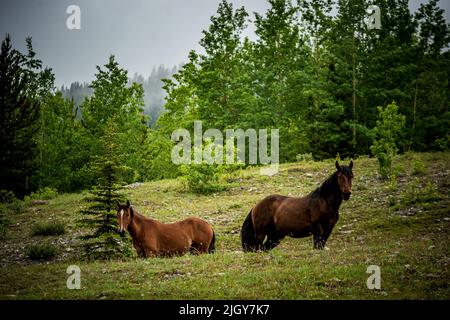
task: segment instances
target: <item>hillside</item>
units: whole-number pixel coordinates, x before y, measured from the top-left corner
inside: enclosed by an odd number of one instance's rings
[[[279,174],[273,177],[261,176],[257,168],[246,169],[234,177],[229,177],[229,190],[210,195],[198,195],[187,192],[180,180],[166,180],[132,185],[124,189],[131,202],[140,213],[164,222],[171,222],[193,215],[203,218],[215,227],[217,238],[216,252],[210,255],[144,259],[133,257],[121,260],[89,262],[80,260],[80,234],[84,233],[77,225],[83,194],[63,194],[51,200],[45,205],[28,207],[24,212],[8,216],[10,223],[0,247],[0,299],[36,298],[41,299],[295,299],[450,299],[450,231],[450,160],[450,153],[409,153],[397,158],[394,164],[398,171],[396,182],[380,180],[375,159],[361,158],[355,160],[352,198],[341,206],[339,220],[327,243],[326,251],[312,250],[312,238],[296,239],[287,238],[273,251],[266,253],[242,253],[239,232],[244,219],[253,205],[267,195],[275,193],[294,196],[305,195],[314,189],[334,171],[334,161],[293,163],[281,165]],[[58,249],[56,257],[49,261],[31,261],[26,256],[27,247],[37,243],[53,243]],[[31,236],[32,228],[37,222],[63,222],[67,233],[59,236]],[[71,263],[81,267],[81,290],[66,289],[66,269]],[[366,285],[367,276],[366,270],[371,264],[381,267],[381,290],[369,290]]]

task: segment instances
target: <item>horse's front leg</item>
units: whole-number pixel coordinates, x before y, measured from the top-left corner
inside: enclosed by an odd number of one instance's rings
[[[321,224],[317,224],[314,229],[313,233],[313,237],[314,249],[320,249],[318,250],[324,249],[326,240],[323,237],[324,233],[324,229],[322,225]]]

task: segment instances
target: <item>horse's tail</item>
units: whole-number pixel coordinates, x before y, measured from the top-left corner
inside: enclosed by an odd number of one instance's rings
[[[215,251],[215,232],[213,231],[212,239],[210,244],[208,248],[208,253],[214,253]]]
[[[252,211],[251,209],[245,220],[244,221],[241,231],[241,237],[242,245],[244,252],[252,251],[256,251],[256,242],[255,231],[252,219]]]

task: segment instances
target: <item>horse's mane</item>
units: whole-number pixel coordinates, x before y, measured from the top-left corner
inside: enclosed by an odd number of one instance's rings
[[[334,193],[336,190],[336,186],[338,189],[337,178],[337,171],[330,176],[317,188],[308,195],[313,198],[319,197],[323,197],[330,194]]]
[[[140,218],[148,219],[148,218],[138,212],[134,207],[135,206],[130,206],[131,211],[132,209],[133,215],[134,216],[138,216]]]

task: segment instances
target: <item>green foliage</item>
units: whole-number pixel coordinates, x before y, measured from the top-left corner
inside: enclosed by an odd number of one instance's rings
[[[415,175],[424,175],[426,172],[426,168],[425,164],[421,161],[417,159],[413,161],[413,167],[412,174]]]
[[[379,164],[379,169],[380,173],[383,177],[387,177],[391,174],[392,161],[398,151],[398,146],[401,135],[400,135],[405,123],[405,116],[398,113],[398,108],[394,101],[394,103],[388,105],[386,108],[378,107],[379,115],[379,119],[375,128],[374,131],[376,137],[371,148],[372,153],[377,157]]]
[[[197,150],[204,155],[206,150],[211,150],[211,158],[217,160],[221,159],[222,163],[217,163],[215,160],[214,163],[209,163],[204,159],[199,163],[184,164],[180,165],[180,170],[182,174],[182,178],[186,183],[187,188],[192,192],[202,194],[207,194],[226,190],[229,185],[223,183],[221,177],[226,176],[230,180],[232,173],[240,169],[245,165],[236,161],[230,164],[226,163],[226,152],[222,153],[221,158],[216,158],[216,152],[220,152],[221,148],[216,149],[213,141],[208,139],[200,148],[193,147],[191,154],[194,155]],[[237,161],[237,149],[234,145],[232,158]]]
[[[117,221],[116,214],[117,202],[124,203],[124,196],[119,192],[122,181],[123,171],[128,169],[121,164],[125,155],[118,153],[118,147],[116,141],[119,130],[114,119],[110,119],[107,123],[103,136],[101,140],[102,144],[101,156],[94,156],[90,164],[95,173],[98,178],[97,183],[90,191],[90,194],[84,199],[88,206],[80,211],[86,217],[81,221],[81,225],[89,228],[90,233],[83,237],[86,256],[93,259],[100,259],[116,257],[129,254],[129,246],[125,243],[126,239],[121,238],[117,232]]]
[[[306,153],[304,154],[298,154],[296,157],[296,161],[301,162],[306,162],[313,161],[314,159],[312,153]]]
[[[2,157],[0,157],[0,190],[12,190],[16,196],[21,198],[34,189],[31,180],[37,169],[37,133],[39,129],[39,116],[42,102],[53,86],[53,76],[48,68],[43,71],[41,61],[35,58],[35,52],[33,51],[31,38],[26,38],[27,53],[23,54],[12,47],[10,38],[7,34],[1,45],[0,60],[0,108],[1,112],[0,121],[0,144],[2,148]]]
[[[110,56],[108,63],[102,68],[97,65],[97,71],[96,78],[92,83],[93,95],[85,100],[81,107],[83,117],[82,121],[86,134],[90,157],[101,156],[102,148],[100,139],[108,128],[109,122],[113,121],[120,130],[113,136],[117,154],[113,155],[122,157],[121,164],[129,169],[122,172],[123,176],[121,178],[129,182],[139,180],[142,173],[139,171],[141,167],[140,149],[142,148],[148,129],[146,123],[148,119],[142,114],[143,98],[143,90],[141,85],[133,83],[128,87],[128,82],[127,71],[121,68],[115,60],[114,56]],[[94,181],[98,177],[94,177]]]
[[[152,180],[174,178],[180,175],[179,167],[172,162],[171,157],[171,151],[174,145],[170,138],[155,130],[151,130],[147,136],[141,150],[142,158],[142,166],[141,170],[143,180]]]
[[[74,106],[73,101],[64,100],[60,91],[46,98],[41,108],[40,123],[40,130],[38,136],[38,143],[39,153],[38,157],[39,167],[37,174],[34,178],[34,183],[42,187],[47,186],[62,191],[68,192],[78,190],[83,187],[88,187],[90,183],[90,177],[82,169],[89,159],[89,141],[85,135],[80,122],[76,116],[77,110]]]
[[[442,195],[440,195],[436,188],[431,182],[427,182],[426,185],[417,178],[415,178],[408,184],[405,190],[401,193],[400,198],[400,202],[402,205],[404,207],[417,204],[433,202],[437,201],[442,199]]]
[[[1,209],[0,215],[1,213],[5,222],[9,221],[6,216],[8,213],[17,214],[23,213],[26,209],[26,202],[22,200],[16,198],[13,192],[4,190],[0,190],[0,211]]]
[[[32,228],[31,232],[32,236],[44,236],[61,235],[65,233],[65,227],[63,223],[59,222],[49,222],[45,223],[37,223],[32,226]]]
[[[15,199],[10,202],[6,204],[6,208],[12,212],[16,214],[23,213],[26,209],[26,205],[25,201],[19,199]]]
[[[0,190],[0,203],[5,204],[10,203],[14,200],[17,199],[12,191],[4,190]]]
[[[50,200],[55,198],[58,196],[58,192],[55,188],[47,187],[43,187],[45,188],[41,188],[35,192],[33,192],[28,196],[25,197],[25,201],[38,200]]]
[[[29,259],[34,260],[49,260],[55,257],[57,253],[57,251],[56,247],[50,244],[36,244],[34,245],[30,245],[26,250],[26,254]]]
[[[219,165],[203,163],[199,164],[181,165],[181,172],[189,190],[195,193],[203,194],[207,194],[222,191],[226,189],[225,185],[219,183],[220,175],[222,171]]]
[[[8,218],[5,213],[4,204],[0,204],[0,239],[4,239],[7,237],[8,227],[9,226],[11,222]]]

